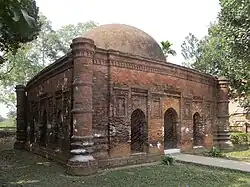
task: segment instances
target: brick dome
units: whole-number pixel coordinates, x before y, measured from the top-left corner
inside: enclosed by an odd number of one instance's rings
[[[108,24],[106,25],[102,25],[94,28],[89,31],[84,36],[93,40],[94,40],[95,44],[98,48],[111,49],[135,55],[137,55],[158,60],[166,60],[161,48],[157,42],[149,35],[143,31],[134,27],[128,25],[122,24]]]

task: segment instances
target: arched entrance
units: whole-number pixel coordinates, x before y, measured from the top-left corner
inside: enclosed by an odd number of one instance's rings
[[[47,116],[46,109],[43,113],[42,118],[42,125],[40,131],[41,132],[40,137],[40,145],[45,147],[46,146],[47,138]]]
[[[143,111],[139,109],[135,109],[131,115],[131,151],[134,152],[142,152],[144,151],[145,139],[145,133],[146,119],[145,115]]]
[[[32,120],[30,124],[30,143],[34,143],[35,139],[35,123],[36,121],[34,116],[33,115]]]
[[[204,136],[204,132],[203,134],[204,130],[203,125],[202,123],[200,114],[197,111],[193,116],[193,146],[203,146]]]
[[[172,108],[171,108],[167,110],[164,115],[164,149],[168,149],[177,148],[177,130],[176,126],[178,118],[178,115],[176,111]]]

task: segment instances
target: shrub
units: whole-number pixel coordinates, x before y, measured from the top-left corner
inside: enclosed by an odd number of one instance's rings
[[[230,135],[230,139],[233,144],[249,144],[250,142],[250,133],[231,133]]]
[[[212,148],[209,152],[209,156],[216,157],[222,157],[222,153],[221,153],[220,149],[216,148],[217,147],[212,147]]]
[[[174,158],[168,155],[165,155],[162,159],[162,163],[166,165],[173,165],[174,163]]]

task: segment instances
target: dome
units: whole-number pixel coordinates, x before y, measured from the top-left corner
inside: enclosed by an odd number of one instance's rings
[[[158,60],[166,60],[166,59],[158,43],[149,35],[143,31],[134,27],[128,25],[120,24],[108,24],[106,25],[102,25],[94,28],[87,32],[84,37],[90,38],[90,39],[94,40],[96,47],[106,49],[111,49],[127,53],[144,57],[151,58]]]

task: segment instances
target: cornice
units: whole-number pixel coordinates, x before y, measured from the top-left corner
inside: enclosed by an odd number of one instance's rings
[[[97,48],[96,53],[101,53],[101,55],[95,55],[94,64],[98,65],[118,67],[123,68],[147,72],[154,73],[176,77],[181,79],[188,80],[201,83],[206,84],[214,85],[217,84],[217,78],[213,77],[213,76],[201,73],[195,70],[167,62],[162,61],[158,61],[151,59],[133,55],[128,54],[113,50],[107,50]],[[102,57],[106,56],[106,54],[108,59],[102,59]]]

